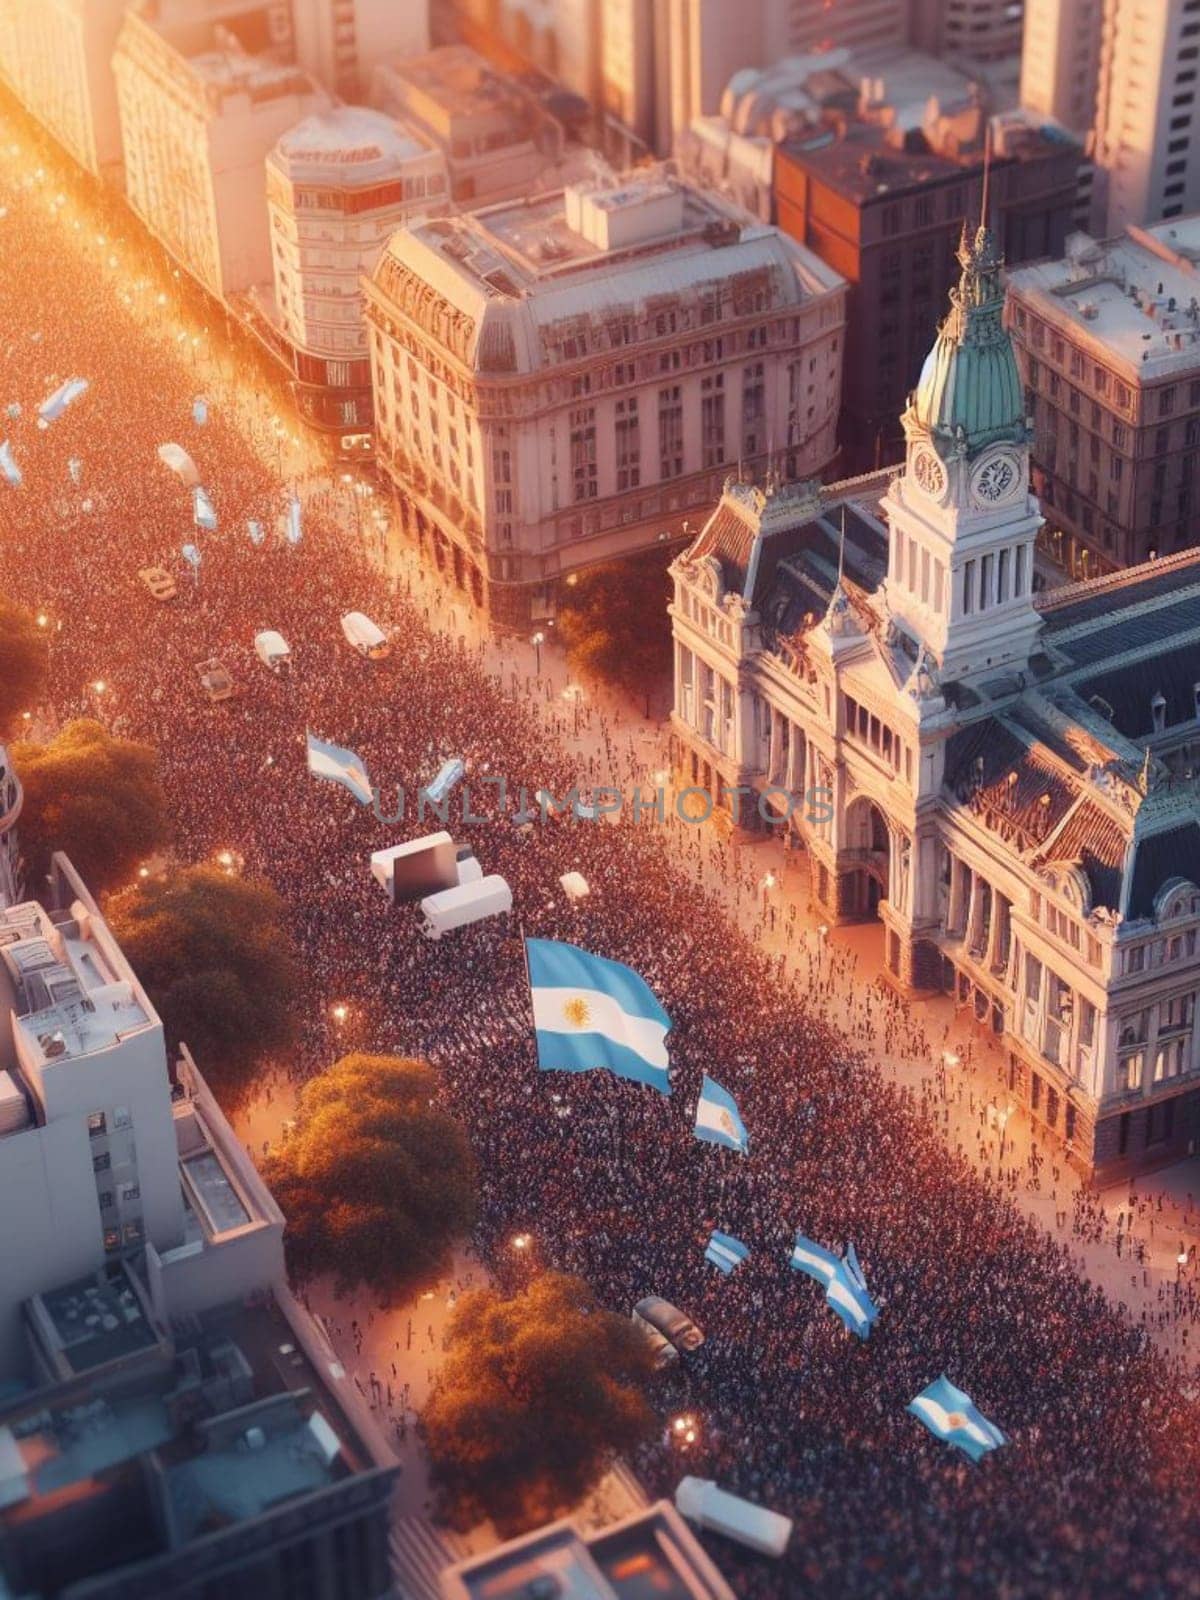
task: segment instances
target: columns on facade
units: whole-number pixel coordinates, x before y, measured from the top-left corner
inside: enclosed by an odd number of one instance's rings
[[[947,851],[950,864],[949,900],[946,921],[946,932],[952,936],[957,934],[963,910],[963,866],[953,852]]]

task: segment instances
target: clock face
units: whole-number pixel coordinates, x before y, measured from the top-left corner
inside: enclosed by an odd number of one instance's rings
[[[1019,479],[1019,471],[1016,463],[1007,454],[990,457],[978,470],[972,485],[975,494],[982,500],[993,503],[1003,500],[1016,489]]]
[[[946,475],[941,463],[933,452],[923,448],[916,454],[913,464],[913,473],[919,487],[927,494],[933,497],[941,496],[946,484]]]

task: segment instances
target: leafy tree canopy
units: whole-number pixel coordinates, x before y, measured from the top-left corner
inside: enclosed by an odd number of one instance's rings
[[[469,1144],[460,1124],[433,1103],[438,1080],[431,1066],[413,1059],[356,1053],[344,1057],[302,1090],[295,1131],[268,1164],[267,1180],[286,1216],[289,1264],[296,1277],[325,1272],[335,1273],[341,1293],[363,1283],[391,1298],[434,1283],[449,1267],[455,1241],[470,1230],[475,1217],[475,1168]]]
[[[195,865],[129,887],[109,899],[104,910],[116,936],[164,1022],[169,1045],[186,1042],[207,1081],[226,1105],[233,1104],[249,1089],[255,1064],[290,1047],[295,1037],[299,971],[284,922],[284,904],[268,881],[230,875],[212,865]]]
[[[25,791],[19,837],[32,886],[40,882],[48,870],[52,852],[63,850],[95,894],[129,881],[138,863],[168,839],[167,805],[159,777],[157,752],[152,746],[115,737],[101,724],[91,719],[68,723],[49,744],[19,743],[12,750],[13,763]]]
[[[46,677],[48,664],[47,641],[33,614],[0,595],[0,737],[11,733],[24,711],[34,709],[40,700]]]
[[[506,1536],[565,1513],[594,1487],[615,1458],[646,1440],[657,1426],[644,1389],[654,1369],[651,1348],[630,1320],[600,1308],[587,1284],[577,1277],[546,1272],[512,1297],[493,1287],[475,1291],[459,1302],[450,1326],[450,1352],[421,1424],[445,1514],[464,1526],[489,1516]]]
[[[656,549],[624,561],[600,565],[580,573],[575,584],[566,589],[558,626],[572,668],[581,675],[595,675],[629,696],[644,697],[647,709],[653,688],[671,669],[671,635],[667,606],[671,596],[666,554]]]

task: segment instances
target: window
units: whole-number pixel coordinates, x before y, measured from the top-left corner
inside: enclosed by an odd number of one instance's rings
[[[615,438],[617,490],[622,491],[638,487],[640,479],[640,443],[637,398],[632,397],[616,402]]]
[[[683,471],[683,412],[681,387],[677,385],[658,391],[658,418],[660,461],[660,478],[666,480],[679,476]]]
[[[88,1119],[89,1137],[96,1138],[105,1135],[107,1128],[105,1112],[100,1111],[89,1114]]]
[[[571,432],[570,437],[573,499],[578,502],[596,497],[598,488],[595,416],[594,408],[588,407],[572,411],[570,415]]]
[[[755,457],[763,449],[765,417],[765,384],[763,363],[759,362],[743,368],[742,405],[742,449],[744,456]]]
[[[720,466],[725,460],[725,412],[724,373],[716,373],[705,377],[702,381],[701,417],[702,459],[704,467]]]
[[[111,1166],[111,1156],[108,1152],[104,1152],[93,1157],[93,1170],[98,1173],[110,1170]]]

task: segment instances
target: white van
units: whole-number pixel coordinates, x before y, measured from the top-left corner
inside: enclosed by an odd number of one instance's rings
[[[470,846],[460,847],[457,855],[456,868],[458,885],[480,882],[484,876],[483,869]]]
[[[676,1508],[682,1516],[701,1527],[724,1535],[762,1554],[778,1557],[783,1555],[791,1536],[793,1525],[792,1519],[759,1506],[748,1500],[721,1489],[712,1481],[686,1475],[678,1484],[675,1495]]]
[[[344,636],[351,647],[364,657],[373,660],[384,659],[390,652],[390,647],[384,634],[374,622],[363,613],[355,611],[342,616],[341,625]]]
[[[512,910],[512,892],[506,881],[500,875],[491,875],[430,895],[419,903],[424,919],[421,931],[427,938],[438,939],[445,933],[491,916],[507,913]]]
[[[290,649],[286,641],[280,633],[274,630],[263,630],[254,635],[254,649],[259,659],[268,669],[277,672],[290,665],[291,659]]]

